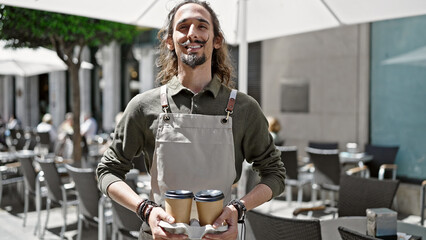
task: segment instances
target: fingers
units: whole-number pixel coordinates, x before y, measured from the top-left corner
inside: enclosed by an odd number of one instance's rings
[[[217,234],[207,234],[202,238],[205,239],[218,239],[233,240],[237,239],[238,235],[238,222],[237,224],[238,218],[238,213],[234,206],[229,206],[225,207],[221,215],[218,217],[213,225],[214,228],[217,228],[223,225],[221,224],[225,222],[228,226],[228,228],[225,232]]]
[[[153,213],[154,211],[158,214],[155,215],[158,216],[154,219],[161,220],[165,221],[171,224],[175,222],[175,219],[170,215],[164,211],[161,207],[157,207],[152,210]],[[151,214],[152,216],[152,213]],[[151,216],[150,217],[151,219]]]
[[[233,240],[237,239],[238,235],[238,229],[237,225],[233,225],[235,226],[228,226],[228,230],[222,233],[214,234],[208,234],[204,235],[203,239],[208,240],[219,239],[224,240],[222,239],[229,240]]]
[[[169,223],[174,223],[175,219],[170,215],[165,212],[161,207],[156,207],[152,209],[152,210],[148,220],[149,220],[149,224],[151,228],[153,239],[187,239],[188,237],[187,235],[179,234],[173,234],[164,230],[164,229],[159,226],[160,221],[165,221]]]
[[[223,225],[224,221],[225,222],[229,225],[235,225],[237,224],[238,212],[232,205],[231,206],[227,206],[223,209],[222,213],[216,220],[213,224],[213,228],[217,228]]]

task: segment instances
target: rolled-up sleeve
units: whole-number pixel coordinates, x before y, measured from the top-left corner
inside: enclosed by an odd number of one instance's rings
[[[126,173],[130,171],[133,167],[132,159],[136,156],[140,155],[142,151],[142,146],[144,146],[144,133],[143,128],[144,120],[138,102],[138,97],[136,97],[131,100],[126,108],[120,121],[115,128],[113,140],[109,148],[105,152],[96,170],[100,190],[108,196],[107,189],[109,185],[117,181],[124,180]]]

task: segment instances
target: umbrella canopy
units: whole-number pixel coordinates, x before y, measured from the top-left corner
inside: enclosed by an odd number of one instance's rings
[[[238,36],[240,32],[238,22],[243,10],[240,6],[246,4],[246,40],[251,42],[300,33],[351,24],[355,24],[388,19],[426,14],[426,1],[421,0],[293,0],[210,0],[211,5],[217,13],[228,42],[235,45],[240,41]],[[64,13],[114,21],[148,27],[161,28],[169,11],[179,0],[126,0],[125,4],[116,0],[75,0],[71,1],[63,0],[0,0],[0,3],[7,5]]]
[[[18,48],[14,49],[5,47],[6,43],[5,41],[0,41],[0,75],[14,75],[27,77],[28,76],[37,75],[45,73],[59,71],[63,71],[67,70],[66,64],[59,58],[55,52],[46,48],[40,47],[35,49],[29,48]],[[87,62],[82,62],[82,68],[90,69],[94,66]]]
[[[5,48],[6,42],[0,40],[0,75],[8,75],[29,76],[41,74],[49,72],[60,71],[68,70],[66,64],[57,56],[56,52],[50,50],[42,47],[36,49],[26,48],[19,48],[15,49],[11,48]]]
[[[284,0],[210,0],[212,8],[216,11],[228,44],[240,44],[239,57],[239,89],[247,93],[248,42],[252,42],[290,35],[346,25],[396,18],[426,14],[426,1],[421,0]],[[75,0],[71,1],[65,0],[0,0],[0,3],[13,6],[43,10],[114,21],[146,27],[159,28],[164,24],[168,12],[179,0],[126,0],[125,4],[116,0]]]

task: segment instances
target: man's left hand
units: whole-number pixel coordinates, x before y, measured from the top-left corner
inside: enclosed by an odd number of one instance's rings
[[[218,234],[208,234],[204,235],[203,239],[222,239],[233,240],[237,239],[238,235],[238,212],[236,208],[234,206],[230,205],[231,206],[226,206],[223,210],[222,214],[218,217],[213,225],[214,228],[217,228],[221,226],[225,221],[228,226],[228,230],[225,232]]]

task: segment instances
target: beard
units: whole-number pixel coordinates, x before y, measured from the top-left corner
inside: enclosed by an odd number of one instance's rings
[[[198,56],[195,54],[182,54],[181,57],[181,61],[185,64],[194,69],[195,67],[203,64],[206,62],[206,58],[205,54],[200,55],[202,56]]]

